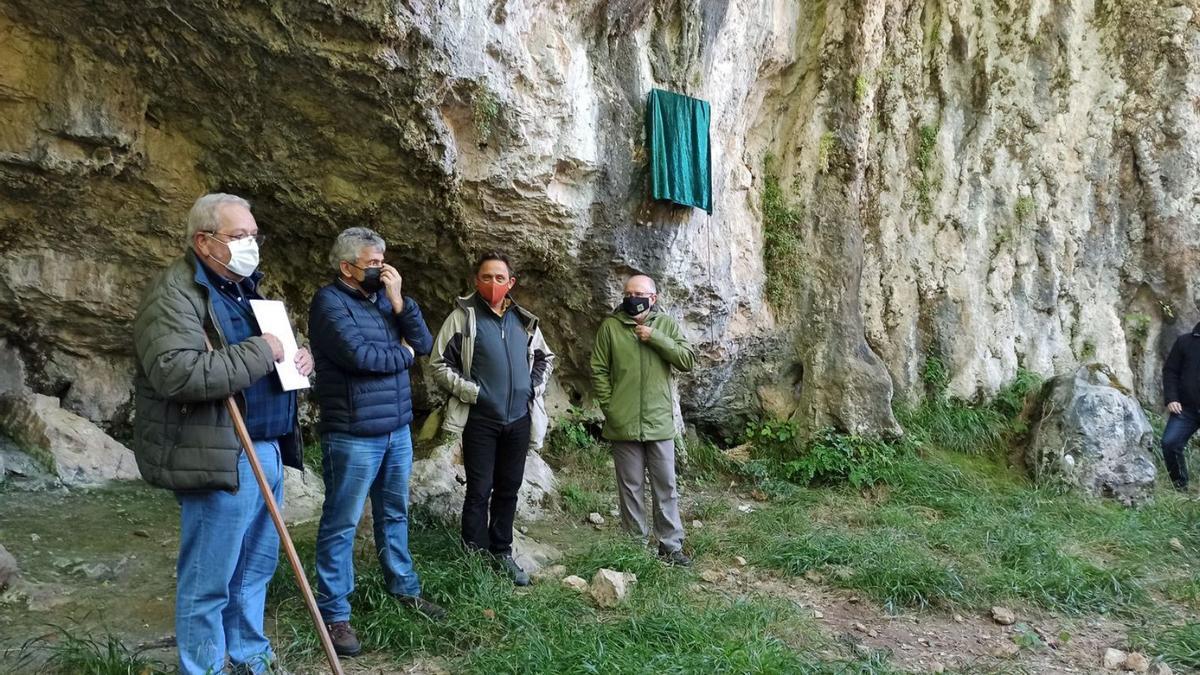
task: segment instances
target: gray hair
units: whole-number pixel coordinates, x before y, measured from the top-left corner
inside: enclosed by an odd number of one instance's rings
[[[222,205],[235,205],[250,210],[250,202],[238,196],[224,193],[211,193],[203,196],[196,200],[188,214],[187,223],[187,235],[189,243],[197,232],[217,232],[219,228],[219,210]]]
[[[329,261],[334,270],[340,271],[340,262],[355,263],[363,248],[371,248],[378,249],[380,253],[385,253],[386,247],[383,239],[376,231],[363,227],[353,227],[345,230],[339,234],[330,252]]]

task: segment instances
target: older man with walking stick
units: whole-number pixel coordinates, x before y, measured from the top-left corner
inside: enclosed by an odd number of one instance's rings
[[[277,377],[270,377],[285,351],[277,336],[261,333],[248,303],[259,298],[259,246],[262,240],[248,202],[231,194],[207,194],[196,201],[187,219],[188,250],[149,285],[133,326],[136,361],[136,403],[134,449],[141,475],[150,484],[175,491],[182,510],[175,617],[180,673],[223,673],[227,664],[237,672],[265,672],[275,658],[262,625],[267,586],[275,571],[279,551],[278,514],[271,507],[282,500],[283,465],[302,467],[295,392],[284,391]],[[296,369],[304,376],[312,372],[312,356],[302,348],[295,356]],[[244,450],[239,435],[250,443]]]

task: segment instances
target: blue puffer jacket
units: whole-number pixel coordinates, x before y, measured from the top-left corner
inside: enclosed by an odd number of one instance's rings
[[[339,280],[317,291],[310,306],[309,333],[316,371],[315,390],[320,408],[318,431],[347,433],[360,436],[376,436],[389,433],[411,423],[413,414],[408,370],[416,358],[400,341],[405,339],[417,356],[430,354],[433,340],[417,303],[405,296],[403,310],[396,315],[384,292],[376,293],[371,300]]]

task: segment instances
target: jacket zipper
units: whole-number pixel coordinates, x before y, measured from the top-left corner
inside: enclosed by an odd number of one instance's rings
[[[501,318],[500,324],[502,341],[502,345],[505,352],[508,371],[509,383],[507,388],[506,405],[503,415],[507,421],[511,408],[513,375],[511,353],[507,345],[505,325],[507,316]]]
[[[644,343],[636,333],[634,334],[635,342],[638,346],[639,356],[639,409],[638,413],[639,421],[639,441],[644,442],[644,416],[645,412],[644,397],[644,372],[645,368],[644,363]]]

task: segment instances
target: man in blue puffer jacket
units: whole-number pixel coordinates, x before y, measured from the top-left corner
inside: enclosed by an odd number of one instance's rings
[[[408,486],[412,462],[410,426],[413,417],[409,373],[417,355],[429,355],[433,341],[417,302],[401,294],[402,278],[395,268],[384,263],[385,243],[377,233],[367,228],[350,228],[339,234],[329,258],[339,277],[316,293],[310,308],[309,333],[316,366],[316,394],[319,401],[325,499],[317,540],[318,604],[339,655],[354,656],[362,650],[351,624],[349,597],[354,587],[353,540],[366,498],[371,496],[376,550],[389,591],[401,602],[434,619],[441,619],[446,611],[420,597],[420,586],[408,547]]]

